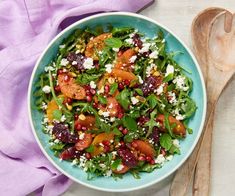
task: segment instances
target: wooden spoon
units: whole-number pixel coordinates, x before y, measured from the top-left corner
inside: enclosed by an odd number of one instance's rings
[[[235,18],[230,12],[226,11],[227,12],[222,12],[213,19],[209,33],[208,48],[208,65],[207,72],[208,78],[207,83],[208,105],[208,111],[209,117],[201,147],[200,148],[200,153],[196,169],[193,187],[193,196],[208,196],[210,189],[210,177],[211,155],[212,134],[213,126],[213,120],[215,107],[219,97],[224,88],[232,77],[235,72]],[[210,109],[212,111],[209,113]]]
[[[209,8],[200,13],[199,14],[194,20],[192,26],[192,33],[193,47],[197,58],[199,62],[202,67],[202,69],[204,77],[207,77],[207,72],[208,74],[207,67],[207,50],[209,34],[211,28],[211,24],[214,18],[220,13],[225,11],[224,9],[218,8]],[[173,181],[170,191],[171,196],[178,195],[186,195],[189,185],[191,181],[196,164],[198,157],[199,148],[202,141],[202,137],[201,137],[191,156],[190,156],[188,160],[177,172]],[[208,110],[208,114],[209,114],[211,110],[209,107]]]

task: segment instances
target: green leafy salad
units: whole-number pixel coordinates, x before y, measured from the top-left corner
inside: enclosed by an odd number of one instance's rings
[[[185,75],[186,71],[173,58],[176,53],[166,51],[167,44],[161,31],[157,32],[155,37],[149,38],[136,29],[128,27],[109,27],[105,29],[98,27],[92,30],[88,28],[76,30],[60,45],[57,56],[50,64],[45,67],[45,71],[40,75],[34,95],[37,107],[44,115],[42,122],[44,133],[50,135],[50,148],[61,161],[71,161],[71,167],[79,167],[88,173],[88,180],[98,176],[111,176],[115,178],[122,178],[128,171],[136,178],[140,178],[140,172],[150,172],[163,166],[165,162],[170,161],[174,155],[180,154],[180,142],[186,138],[187,134],[192,134],[192,130],[187,125],[189,120],[194,114],[197,108],[195,102],[189,96],[193,86],[190,78]]]

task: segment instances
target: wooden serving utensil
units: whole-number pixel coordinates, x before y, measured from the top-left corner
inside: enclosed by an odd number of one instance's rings
[[[208,111],[211,110],[205,131],[205,134],[200,148],[200,152],[195,174],[194,178],[193,191],[193,196],[208,196],[210,189],[210,177],[211,155],[212,134],[214,113],[215,107],[219,97],[222,92],[224,88],[232,77],[235,72],[235,16],[233,19],[233,14],[227,11],[219,14],[213,19],[209,33],[208,47],[207,52],[208,50],[207,83],[208,105]]]
[[[194,51],[197,58],[201,66],[204,77],[207,79],[208,95],[208,99],[207,120],[205,124],[205,131],[199,141],[193,152],[189,158],[183,166],[178,170],[172,183],[170,191],[170,195],[174,196],[176,195],[182,196],[186,195],[188,188],[190,184],[197,161],[199,157],[199,153],[201,150],[200,145],[205,142],[204,136],[210,136],[212,128],[213,116],[214,107],[222,90],[232,76],[234,72],[234,65],[228,66],[227,62],[223,69],[218,69],[218,62],[214,62],[214,57],[215,55],[210,52],[212,46],[219,47],[214,44],[215,40],[216,39],[212,39],[214,32],[216,22],[214,21],[218,20],[219,14],[221,18],[222,17],[221,13],[225,14],[226,10],[219,8],[209,8],[200,13],[194,20],[192,26],[192,38]],[[195,185],[199,183],[197,176],[195,179]],[[207,148],[210,147],[211,142],[208,140],[209,144]],[[222,81],[218,81],[217,78],[222,78]],[[229,26],[227,23],[226,27],[227,31]],[[233,51],[233,46],[229,48]],[[231,70],[229,72],[227,67]],[[198,191],[193,192],[196,194]],[[202,150],[205,151],[205,149]],[[207,162],[210,163],[210,161]]]

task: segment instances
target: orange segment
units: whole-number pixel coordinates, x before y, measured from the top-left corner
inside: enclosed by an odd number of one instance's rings
[[[81,120],[79,117],[78,120],[75,121],[75,128],[77,124],[79,124],[88,128],[89,129],[90,128],[94,128],[96,119],[95,118],[94,116],[90,115],[86,115],[84,120]]]
[[[73,99],[77,99],[80,100],[85,99],[86,95],[85,89],[83,87],[76,83],[75,79],[73,78],[69,78],[67,82],[66,77],[71,77],[66,74],[61,74],[59,75],[58,76],[58,81],[61,91],[65,96]]]
[[[112,35],[111,33],[104,33],[96,37],[89,41],[86,47],[85,54],[86,57],[90,57],[94,59],[95,60],[99,60],[99,59],[96,53],[98,51],[100,51],[104,48],[105,44],[104,40],[113,36]]]
[[[122,80],[128,80],[132,81],[133,80],[137,80],[137,77],[131,72],[125,71],[120,69],[114,68],[110,74],[111,75],[119,79],[120,78]]]
[[[51,100],[48,104],[48,106],[46,112],[46,113],[48,120],[49,123],[52,123],[53,119],[53,114],[54,110],[58,110],[59,108],[56,102],[54,101],[56,100]]]
[[[139,151],[147,156],[150,156],[152,159],[154,156],[155,152],[153,148],[148,142],[141,140],[134,140],[135,144],[137,145],[136,149],[139,150]]]
[[[109,141],[114,139],[114,134],[110,133],[101,133],[97,135],[94,139],[92,143],[93,147],[94,145],[94,150],[91,154],[92,156],[96,156],[102,153],[103,151],[104,153],[104,151],[103,147],[98,144],[101,143],[106,140]]]
[[[127,69],[125,70],[130,70],[130,66],[134,63],[130,62],[131,57],[135,55],[135,51],[133,49],[129,49],[127,50],[117,58],[117,65],[116,63],[115,68],[121,69],[122,68]]]

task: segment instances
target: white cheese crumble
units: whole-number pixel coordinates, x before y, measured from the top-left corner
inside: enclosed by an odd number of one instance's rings
[[[73,65],[77,65],[77,61],[73,61],[72,64]]]
[[[177,103],[176,94],[174,92],[170,91],[169,90],[168,95],[170,98],[169,103],[173,104],[174,105],[178,104]]]
[[[51,92],[51,90],[50,86],[46,85],[42,88],[42,91],[47,94]]]
[[[119,50],[119,48],[112,48],[113,51],[118,52]]]
[[[172,74],[174,73],[174,67],[171,65],[169,63],[166,69],[166,73],[165,76],[169,76],[167,75]]]
[[[60,120],[61,122],[65,122],[66,118],[65,115],[62,115]]]
[[[161,84],[156,90],[157,95],[158,95],[162,94],[164,89],[162,88],[164,88],[164,84]]]
[[[65,44],[61,45],[58,47],[61,49],[65,48]]]
[[[141,77],[141,76],[138,75],[139,83],[142,84],[143,84],[144,81],[143,80]]]
[[[149,58],[153,59],[157,59],[158,58],[158,54],[159,54],[157,50],[153,51],[151,54],[150,52]]]
[[[90,83],[90,87],[93,89],[97,88],[96,87],[96,85],[94,81],[91,81]]]
[[[44,72],[53,71],[55,70],[55,68],[51,66],[47,66],[47,68],[46,66],[44,70],[46,71]]]
[[[137,98],[133,97],[131,97],[131,101],[133,105],[137,104],[139,101]]]
[[[133,56],[129,59],[130,64],[131,63],[134,63],[137,58],[137,56],[135,55]]]
[[[139,53],[144,53],[149,51],[149,47],[152,45],[149,43],[143,43],[143,47],[139,50]]]
[[[174,116],[175,116],[177,120],[182,120],[186,117],[185,116],[179,113],[179,109],[177,108],[172,112]]]
[[[110,113],[111,112],[106,111],[108,112],[104,112],[101,114],[105,117],[109,117]]]
[[[102,86],[100,90],[97,91],[97,94],[101,94],[104,93],[104,86]]]
[[[84,139],[85,135],[85,133],[81,133],[80,135],[79,133],[79,139],[82,140]]]
[[[120,171],[125,167],[121,164],[119,164],[117,168],[117,171]]]
[[[74,159],[71,163],[72,167],[73,166],[78,164],[78,160],[76,159]]]
[[[104,169],[106,166],[105,164],[101,163],[100,162],[99,166]]]
[[[160,153],[156,159],[155,158],[155,163],[162,164],[165,162],[165,157],[161,154]]]
[[[134,44],[134,43],[132,38],[128,38],[128,39],[123,40],[127,43],[131,45]]]
[[[115,117],[111,117],[110,120],[110,122],[113,122],[117,119]]]
[[[41,108],[44,110],[46,110],[48,106],[47,105],[45,102],[42,102],[42,104]]]
[[[180,146],[180,144],[178,139],[174,139],[173,141],[173,145],[179,148]]]
[[[174,84],[176,84],[176,88],[180,89],[184,91],[187,91],[189,87],[188,86],[184,86],[186,85],[185,82],[185,77],[184,77],[180,75],[176,77],[173,81]]]
[[[69,62],[66,58],[62,58],[60,64],[62,65],[60,66],[65,66],[69,64]]]
[[[112,170],[107,170],[105,175],[108,177],[110,177],[112,174]]]
[[[148,78],[151,74],[152,69],[156,69],[157,67],[155,64],[151,63],[146,69],[146,75]]]
[[[84,68],[86,69],[90,69],[94,68],[93,61],[93,59],[91,58],[86,58],[83,64]]]
[[[106,72],[111,73],[112,71],[113,65],[111,64],[107,64],[105,65],[106,71]]]
[[[168,161],[171,161],[173,159],[173,155],[170,155],[166,157],[167,162]]]

